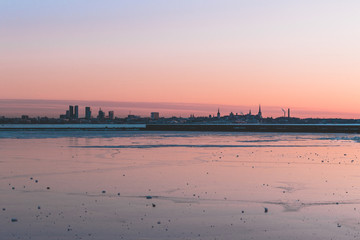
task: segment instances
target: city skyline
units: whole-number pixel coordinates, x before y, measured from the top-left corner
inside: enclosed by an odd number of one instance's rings
[[[8,100],[0,99],[0,116],[13,117],[20,117],[23,115],[27,115],[31,117],[48,117],[57,118],[61,115],[65,114],[65,111],[69,105],[73,106],[77,105],[79,107],[78,116],[85,116],[85,107],[91,107],[92,115],[97,114],[98,110],[102,109],[106,114],[109,111],[114,111],[114,116],[123,118],[130,114],[148,118],[151,112],[160,112],[161,117],[188,117],[191,115],[198,117],[203,116],[216,115],[218,109],[220,109],[221,115],[228,115],[232,112],[235,114],[247,114],[250,109],[253,113],[258,112],[259,104],[255,104],[251,106],[235,105],[190,104],[178,103],[152,103],[130,102],[117,102],[68,100],[64,101],[50,100]],[[262,110],[262,115],[264,118],[271,117],[275,118],[284,116],[284,108],[287,116],[288,109],[291,109],[291,116],[301,118],[332,118],[355,119],[360,119],[360,114],[324,112],[317,111],[311,112],[305,109],[294,108],[285,105],[281,106],[268,106],[260,103]]]
[[[359,32],[354,30],[360,18],[358,1],[348,1],[344,4],[337,1],[303,1],[299,2],[281,1],[174,1],[76,1],[20,1],[1,1],[0,7],[0,77],[2,85],[0,95],[2,99],[26,99],[102,101],[185,104],[236,105],[255,106],[261,102],[264,106],[289,107],[303,111],[299,116],[313,116],[325,112],[332,116],[342,117],[344,113],[356,119],[359,110],[360,102],[357,91],[360,87],[360,73],[357,67],[360,62]]]

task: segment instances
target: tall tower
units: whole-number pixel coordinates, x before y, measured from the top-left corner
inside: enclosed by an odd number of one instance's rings
[[[103,120],[105,117],[105,112],[102,111],[100,107],[97,118],[100,120]]]
[[[90,118],[91,120],[91,108],[89,107],[85,107],[85,118],[89,120]]]
[[[75,110],[74,114],[74,118],[77,119],[79,118],[79,112],[78,105],[75,105],[74,111]]]
[[[261,118],[262,118],[262,116],[261,105],[259,105],[258,117]]]
[[[288,118],[290,118],[291,117],[290,112],[290,108],[288,108]]]
[[[109,116],[110,121],[111,120],[115,119],[114,118],[114,111],[109,111],[108,115],[109,113],[108,117]]]
[[[218,107],[217,118],[220,118],[220,112]]]
[[[74,115],[74,107],[71,105],[69,105],[69,118],[72,119],[73,119]]]

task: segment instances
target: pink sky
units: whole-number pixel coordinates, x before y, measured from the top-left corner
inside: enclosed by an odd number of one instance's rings
[[[59,2],[4,1],[0,3],[0,99],[38,99],[100,101],[208,104],[214,106],[256,106],[260,104],[280,109],[290,107],[303,116],[309,115],[360,118],[360,99],[358,95],[360,81],[360,32],[356,30],[360,21],[360,3],[356,1],[341,2],[337,1],[303,1],[296,3],[289,1],[173,1],[107,1],[95,2],[79,1],[75,3]],[[209,111],[204,107],[201,111]]]

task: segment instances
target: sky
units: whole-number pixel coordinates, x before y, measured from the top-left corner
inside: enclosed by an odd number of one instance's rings
[[[150,108],[152,103],[195,105],[202,111],[208,110],[200,106],[223,106],[245,106],[240,110],[245,111],[251,106],[254,112],[259,104],[275,111],[264,112],[265,116],[282,115],[281,108],[290,108],[301,117],[319,116],[360,118],[360,100],[359,96],[360,82],[360,5],[360,1],[305,0],[301,1],[235,0],[175,0],[129,1],[57,0],[0,0],[0,99],[25,99],[124,102],[143,103]]]

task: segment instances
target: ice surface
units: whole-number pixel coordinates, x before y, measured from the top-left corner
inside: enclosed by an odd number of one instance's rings
[[[360,191],[358,184],[360,176],[359,144],[356,140],[360,135],[334,134],[234,133],[99,131],[0,131],[0,210],[0,239],[299,239],[359,239]]]

